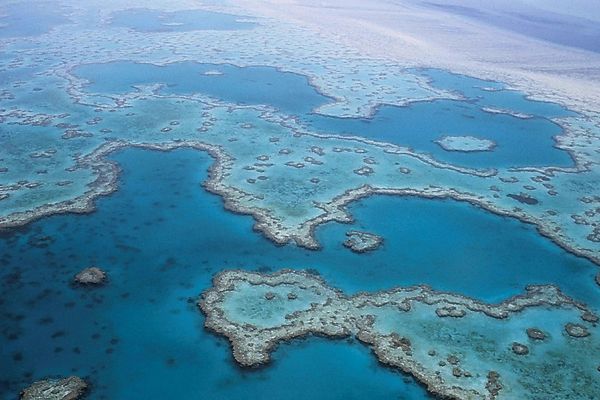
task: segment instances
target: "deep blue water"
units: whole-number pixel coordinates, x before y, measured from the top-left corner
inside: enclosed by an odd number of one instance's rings
[[[594,264],[565,252],[527,226],[513,219],[499,217],[463,203],[412,198],[375,197],[359,202],[351,208],[358,221],[354,226],[331,224],[318,229],[318,237],[324,244],[322,251],[309,251],[290,246],[277,247],[252,230],[252,218],[225,212],[221,199],[200,188],[211,160],[206,154],[184,149],[168,153],[129,149],[113,156],[124,168],[119,192],[98,200],[98,211],[87,215],[67,215],[48,217],[0,238],[0,300],[2,344],[0,348],[0,399],[15,399],[19,390],[30,382],[47,376],[75,373],[89,378],[94,385],[90,399],[247,399],[314,398],[425,399],[424,389],[398,374],[380,367],[362,345],[313,339],[284,345],[275,353],[275,363],[261,371],[242,371],[234,365],[226,341],[202,330],[203,317],[194,304],[199,293],[210,285],[212,274],[226,268],[247,268],[268,271],[285,267],[317,269],[331,284],[350,292],[388,288],[392,286],[425,283],[442,290],[456,291],[492,302],[520,292],[528,283],[556,283],[576,298],[598,305],[597,289],[593,285]],[[340,245],[346,229],[365,229],[386,236],[382,249],[367,255],[356,255]],[[94,263],[109,272],[110,283],[102,288],[87,290],[69,286],[73,274]]]
[[[490,81],[453,73],[439,69],[411,69],[410,71],[416,74],[420,74],[428,78],[433,86],[452,91],[457,92],[473,102],[483,107],[491,107],[502,108],[546,118],[574,116],[576,114],[555,103],[541,101],[528,99],[523,93],[513,90],[509,90],[502,84],[494,81]],[[495,89],[492,91],[487,89]]]
[[[310,125],[319,132],[328,132],[367,137],[371,139],[407,146],[419,152],[429,153],[436,159],[458,165],[480,168],[523,166],[544,166],[553,165],[570,166],[574,163],[568,153],[553,147],[555,143],[553,137],[562,133],[561,128],[547,119],[539,118],[525,120],[506,115],[491,115],[481,110],[480,105],[461,101],[439,100],[434,102],[420,102],[411,104],[405,107],[384,106],[370,119],[346,119],[320,116],[309,116]],[[456,136],[468,135],[493,140],[497,145],[494,151],[470,153],[445,151],[434,141],[445,135]]]
[[[121,94],[132,92],[132,85],[161,83],[165,84],[161,92],[167,94],[188,95],[202,93],[223,101],[243,105],[269,104],[289,114],[301,115],[308,113],[316,106],[328,102],[328,98],[317,93],[304,76],[288,72],[283,72],[271,67],[239,67],[232,65],[189,62],[174,63],[163,66],[146,63],[136,63],[124,61],[101,64],[86,64],[76,67],[73,71],[76,75],[92,81],[86,89],[95,93]],[[204,75],[212,71],[219,71],[223,75]]]
[[[313,109],[332,100],[316,91],[305,76],[278,70],[272,67],[239,67],[231,65],[200,64],[192,62],[175,63],[164,66],[127,62],[80,65],[73,71],[76,75],[92,81],[87,88],[90,92],[123,94],[132,91],[132,85],[158,83],[165,84],[162,93],[186,95],[201,93],[229,102],[247,105],[268,104],[288,114],[296,115],[312,129],[323,133],[353,135],[399,144],[433,155],[438,160],[460,165],[478,168],[530,166],[573,166],[573,161],[567,152],[555,148],[553,137],[562,133],[562,129],[547,118],[568,116],[573,114],[556,104],[529,100],[520,93],[502,88],[499,84],[437,70],[420,70],[412,72],[426,75],[435,86],[461,93],[468,101],[439,100],[430,102],[417,102],[405,107],[382,105],[372,118],[336,118],[313,113]],[[490,139],[498,143],[493,152],[466,153],[445,151],[433,141],[445,135],[467,135]],[[492,115],[481,110],[482,107],[507,108],[517,112],[535,114],[536,118],[522,119],[507,115]],[[223,75],[204,75],[209,71],[220,71]],[[484,87],[496,87],[499,91],[485,91]]]
[[[7,38],[27,36],[36,36],[48,32],[54,27],[61,24],[68,23],[69,19],[62,14],[60,7],[57,7],[56,3],[45,2],[37,3],[33,6],[25,2],[20,3],[16,3],[0,5],[0,38]]]
[[[256,23],[252,22],[242,21],[245,17],[237,15],[199,10],[188,10],[169,12],[165,12],[158,10],[138,8],[136,9],[130,9],[116,12],[111,15],[111,25],[116,26],[129,28],[141,32],[176,32],[200,30],[234,30],[251,29],[255,27]]]
[[[460,165],[479,168],[525,166],[573,166],[573,161],[568,153],[555,148],[554,136],[562,134],[562,129],[547,118],[570,116],[574,114],[557,104],[530,100],[521,93],[507,89],[501,84],[436,69],[409,70],[428,78],[433,86],[455,92],[465,97],[467,101],[438,100],[431,102],[417,102],[404,107],[385,105],[379,107],[373,118],[347,119],[310,115],[306,117],[312,127],[320,131],[355,135],[402,145],[433,155],[436,159]],[[497,145],[493,152],[462,153],[445,151],[433,141],[445,135],[459,136],[466,135],[493,140]],[[505,109],[537,116],[531,119],[523,119],[503,114],[492,114],[482,111],[485,106]],[[491,91],[485,88],[496,89]]]

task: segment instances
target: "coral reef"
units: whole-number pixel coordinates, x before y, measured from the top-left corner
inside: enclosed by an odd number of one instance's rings
[[[471,136],[444,136],[434,142],[447,151],[469,152],[492,151],[496,145],[493,141],[487,139],[483,139]]]
[[[84,380],[75,376],[71,376],[63,379],[47,379],[36,382],[21,392],[20,397],[21,400],[76,400],[82,398],[86,391],[88,386]]]
[[[412,375],[425,385],[430,392],[445,398],[462,399],[535,399],[541,393],[562,398],[574,395],[592,397],[600,395],[600,383],[596,377],[596,365],[589,357],[589,352],[600,350],[597,327],[583,318],[592,311],[563,294],[555,286],[530,286],[524,294],[510,298],[499,304],[491,305],[460,295],[434,291],[427,287],[419,286],[346,296],[340,291],[330,287],[318,277],[301,271],[284,270],[270,275],[233,269],[214,276],[213,287],[202,294],[199,305],[206,318],[206,328],[229,339],[236,362],[245,367],[255,367],[269,363],[271,354],[280,342],[312,335],[340,338],[354,336],[370,347],[381,363]],[[538,321],[540,328],[521,330],[515,328],[531,320]],[[572,386],[555,384],[565,379],[591,383]],[[547,371],[559,361],[569,367]],[[548,350],[544,343],[551,343],[552,350]],[[555,322],[565,321],[564,328]]]
[[[74,279],[74,283],[85,286],[92,285],[100,285],[104,284],[107,278],[106,272],[101,269],[97,267],[89,267],[84,269],[75,275]]]
[[[345,247],[349,248],[353,251],[358,253],[362,253],[374,250],[380,247],[383,242],[383,238],[377,235],[367,232],[353,230],[346,232],[348,239],[342,243]]]

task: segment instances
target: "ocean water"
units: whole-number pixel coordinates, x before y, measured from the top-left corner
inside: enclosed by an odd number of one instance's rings
[[[181,32],[199,30],[236,30],[251,29],[255,27],[256,23],[244,20],[243,16],[200,10],[187,10],[170,12],[166,12],[154,9],[135,8],[116,12],[111,15],[110,25],[129,28],[141,32]]]
[[[385,238],[383,246],[375,252],[348,260],[351,256],[340,255],[339,262],[345,262],[348,269],[347,274],[356,274],[349,282],[357,282],[356,286],[343,289],[348,290],[374,290],[390,286],[390,282],[404,286],[427,284],[438,290],[455,292],[490,302],[498,302],[523,291],[525,286],[531,284],[557,284],[565,293],[600,308],[600,296],[593,279],[597,267],[590,261],[567,253],[548,239],[541,237],[532,226],[514,219],[495,215],[471,205],[450,200],[431,200],[412,197],[374,196],[351,205],[350,210],[356,221],[351,228],[375,233]],[[319,229],[316,236],[325,244],[325,253],[339,245],[349,227],[341,224],[331,223]]]
[[[482,107],[494,107],[545,118],[551,118],[575,116],[575,113],[566,109],[559,104],[530,99],[524,94],[518,91],[509,89],[502,83],[480,79],[473,77],[452,73],[448,71],[439,69],[409,69],[409,71],[416,74],[420,74],[426,78],[436,87],[452,91],[460,94],[470,101],[475,103]]]
[[[69,19],[62,14],[61,7],[57,7],[55,3],[49,2],[36,3],[34,7],[25,2],[17,3],[3,2],[6,4],[0,4],[0,38],[6,38],[36,36],[48,32],[54,27],[61,24],[68,23]]]
[[[200,185],[212,160],[206,154],[185,149],[166,153],[135,149],[123,151],[113,156],[123,168],[119,192],[97,200],[98,211],[85,215],[62,215],[41,219],[16,232],[6,233],[0,239],[0,330],[3,342],[0,352],[0,399],[15,399],[19,390],[33,381],[47,376],[77,374],[88,378],[94,387],[89,399],[174,398],[197,399],[280,399],[285,394],[287,398],[427,399],[424,389],[405,376],[379,367],[367,349],[360,344],[313,339],[283,345],[275,352],[273,365],[258,371],[244,371],[234,365],[227,342],[203,330],[203,317],[195,305],[198,295],[211,284],[211,276],[225,268],[244,268],[268,271],[286,267],[315,269],[331,284],[350,293],[420,283],[494,302],[520,292],[528,283],[555,283],[580,300],[598,305],[597,288],[592,288],[595,266],[558,248],[527,225],[511,219],[495,216],[464,203],[408,198],[374,197],[357,203],[350,208],[358,221],[353,225],[327,224],[316,231],[324,246],[321,251],[308,251],[291,245],[279,247],[252,230],[253,219],[224,211],[220,197],[205,192]],[[341,245],[346,229],[365,229],[387,237],[383,247],[375,252],[358,256]],[[100,266],[111,276],[107,286],[95,289],[73,288],[70,283],[74,273],[92,264]]]
[[[0,85],[4,85],[9,84],[16,81],[21,81],[29,79],[36,73],[40,71],[40,68],[32,67],[25,68],[18,68],[4,69],[0,70]]]
[[[153,64],[122,61],[103,64],[83,64],[72,70],[75,75],[89,80],[90,84],[86,88],[90,93],[123,94],[133,91],[132,85],[164,84],[161,94],[190,95],[201,93],[222,101],[240,105],[271,105],[288,114],[297,115],[307,114],[314,108],[329,101],[327,97],[320,94],[311,86],[305,76],[288,72],[282,72],[273,67],[262,66],[242,67],[226,64],[217,64],[189,62],[181,62],[158,66]]]
[[[348,294],[421,284],[495,303],[522,292],[528,284],[555,284],[571,296],[600,312],[600,295],[594,281],[597,265],[568,253],[536,232],[535,227],[460,202],[409,197],[374,196],[354,203],[348,208],[356,220],[351,224],[328,223],[315,229],[322,249],[314,252],[291,245],[278,246],[252,230],[253,218],[225,211],[222,199],[205,191],[201,185],[213,160],[207,154],[187,149],[164,153],[131,148],[110,156],[124,168],[116,194],[98,199],[95,213],[58,215],[38,220],[16,231],[0,232],[0,400],[17,399],[19,391],[34,381],[51,376],[79,375],[92,384],[90,400],[237,399],[430,399],[424,388],[410,377],[381,366],[367,347],[352,339],[335,341],[314,337],[283,344],[274,352],[272,364],[257,370],[243,370],[234,363],[227,340],[204,330],[204,318],[195,303],[219,270],[238,268],[269,272],[284,268],[309,269]],[[162,66],[125,61],[77,66],[72,72],[91,81],[86,90],[111,95],[133,92],[136,85],[163,83],[161,93],[184,96],[200,94],[237,105],[266,105],[293,116],[309,129],[328,134],[352,135],[399,144],[446,162],[475,168],[574,165],[568,153],[556,148],[553,137],[563,132],[551,119],[576,115],[558,105],[532,100],[502,84],[432,69],[410,69],[405,72],[425,77],[433,86],[459,94],[465,99],[414,102],[404,107],[381,104],[370,118],[338,118],[316,113],[315,108],[336,101],[319,92],[306,76],[267,66],[238,67],[234,65],[182,62]],[[134,42],[109,43],[101,50],[90,28],[120,27],[115,34],[165,37],[164,57],[187,54],[165,33],[207,30],[210,38],[219,31],[240,30],[234,36],[248,35],[257,25],[254,18],[199,10],[168,12],[143,8],[129,9],[99,19],[106,4],[62,9],[54,3],[0,3],[0,39],[39,36],[60,25],[75,22],[73,43],[88,44],[105,56]],[[92,114],[94,108],[70,102],[62,78],[37,74],[54,63],[77,59],[77,52],[55,51],[52,44],[31,60],[24,56],[38,46],[37,41],[27,39],[17,44],[8,39],[0,81],[16,99],[3,98],[3,108],[24,108],[36,112],[72,114],[65,120],[83,125],[92,116],[104,116],[101,125],[139,139],[169,120],[174,133],[190,129],[187,119],[179,126],[181,113],[200,113],[195,102],[181,107],[161,101],[138,102],[129,122],[119,116],[123,109],[112,114]],[[63,141],[58,128],[12,124],[0,133],[5,148],[36,151],[58,146],[55,156],[43,161],[24,156],[3,177],[47,166],[60,170],[71,165],[67,150],[89,152],[111,133]],[[496,141],[494,152],[466,153],[444,151],[434,141],[444,135],[469,135]],[[555,314],[549,319],[542,308],[524,316],[525,321],[495,333],[502,350],[531,323],[552,325],[561,333],[566,320]],[[385,238],[381,249],[365,254],[355,254],[341,245],[349,229],[369,231]],[[98,265],[109,273],[108,285],[98,288],[73,287],[72,276],[89,265]],[[526,368],[532,377],[541,367],[556,370],[553,360],[538,355]],[[408,324],[418,341],[444,328],[429,330],[417,314],[416,324]],[[363,62],[364,68],[337,85],[352,85],[352,80],[368,79],[376,69]],[[307,61],[297,64],[324,75],[336,69],[328,61],[317,67]],[[485,106],[533,115],[527,119],[482,111]],[[407,83],[390,72],[383,81],[403,93]],[[537,29],[552,21],[529,18],[523,29]],[[452,335],[451,347],[472,339],[468,328],[467,339]],[[588,33],[564,25],[574,39]],[[237,59],[225,45],[223,59]],[[19,200],[26,201],[39,194],[33,191]],[[292,201],[295,195],[275,197]],[[293,186],[273,187],[281,192]],[[496,348],[487,355],[496,360]],[[345,106],[322,109],[340,111]]]
[[[439,100],[438,101],[414,103],[405,107],[382,106],[371,119],[343,119],[331,117],[315,116],[308,117],[312,128],[319,132],[347,134],[407,146],[418,152],[431,154],[435,159],[458,165],[480,168],[530,166],[546,166],[551,165],[570,166],[574,164],[568,153],[555,148],[553,137],[562,133],[561,128],[547,119],[539,118],[525,120],[506,115],[491,115],[481,110],[478,105],[461,101]],[[451,136],[460,136],[467,135],[494,141],[498,146],[491,152],[478,152],[470,153],[445,151],[434,141],[446,135]]]
[[[537,166],[573,166],[573,161],[568,153],[555,147],[554,136],[562,134],[562,128],[548,118],[569,116],[574,114],[555,104],[530,100],[518,92],[505,89],[499,84],[436,70],[412,70],[413,73],[426,76],[436,87],[457,92],[465,97],[465,101],[440,100],[414,103],[402,107],[386,105],[380,106],[371,118],[340,118],[313,113],[314,108],[334,100],[319,93],[304,76],[279,70],[272,67],[239,67],[231,65],[203,64],[188,62],[175,63],[164,66],[143,63],[113,62],[114,63],[81,65],[73,70],[74,74],[90,81],[86,88],[90,93],[122,94],[134,91],[133,85],[164,83],[161,93],[183,95],[202,93],[223,101],[244,105],[270,105],[287,114],[296,115],[310,129],[319,133],[359,136],[409,147],[420,153],[428,153],[438,160],[459,165],[477,168]],[[493,140],[497,145],[494,151],[471,153],[445,151],[433,141],[446,135],[468,135]],[[481,109],[485,107],[494,107],[534,115],[534,118],[523,119],[504,114],[493,115]],[[491,87],[496,90],[484,90]]]

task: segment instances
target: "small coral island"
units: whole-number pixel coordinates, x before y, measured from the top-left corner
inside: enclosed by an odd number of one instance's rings
[[[370,233],[361,231],[351,230],[346,233],[347,239],[343,244],[346,247],[357,253],[362,253],[374,250],[380,247],[383,242],[383,237]]]
[[[98,286],[103,284],[106,282],[107,276],[106,272],[97,267],[90,267],[84,269],[75,275],[74,279],[74,283],[79,285],[86,286]]]
[[[84,380],[75,376],[71,376],[63,379],[47,379],[36,382],[21,392],[20,399],[23,400],[78,400],[84,395],[87,390],[88,386]]]
[[[229,339],[235,360],[243,367],[256,367],[269,363],[271,354],[280,342],[312,335],[340,338],[354,337],[369,347],[382,364],[414,376],[432,393],[449,399],[487,399],[598,398],[600,394],[600,372],[597,360],[592,360],[589,353],[600,354],[598,317],[583,305],[564,295],[554,286],[529,286],[523,294],[492,305],[459,295],[434,291],[426,286],[404,287],[373,293],[360,293],[350,297],[329,286],[317,276],[301,271],[283,270],[272,275],[235,270],[221,272],[213,279],[213,286],[202,295],[199,305],[206,318],[206,328]]]
[[[434,141],[436,143],[446,151],[465,152],[476,152],[491,151],[496,147],[496,143],[492,140],[479,138],[472,136],[444,136]]]

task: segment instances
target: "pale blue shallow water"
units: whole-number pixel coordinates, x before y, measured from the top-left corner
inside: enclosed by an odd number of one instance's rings
[[[0,38],[6,38],[36,36],[48,32],[54,27],[61,24],[68,23],[69,19],[65,17],[61,11],[61,7],[52,2],[44,2],[36,3],[33,7],[25,2],[21,3],[16,3],[2,2],[6,4],[0,4]]]
[[[312,339],[281,346],[271,366],[259,371],[242,371],[234,365],[226,341],[202,330],[203,317],[194,304],[199,293],[210,285],[212,274],[227,268],[274,270],[284,267],[315,269],[332,284],[348,292],[388,288],[392,286],[425,283],[441,290],[456,291],[492,302],[520,292],[528,283],[555,283],[580,300],[598,304],[597,290],[593,286],[594,264],[564,252],[529,226],[512,219],[495,216],[464,203],[408,198],[376,197],[359,202],[351,208],[358,221],[354,226],[331,224],[318,229],[318,238],[324,243],[323,251],[308,251],[292,246],[277,247],[252,230],[252,218],[225,212],[220,198],[206,192],[200,187],[211,159],[205,154],[186,149],[167,153],[128,149],[113,156],[124,168],[119,192],[99,200],[97,212],[87,215],[63,215],[43,219],[0,239],[0,328],[2,344],[0,348],[0,399],[15,399],[19,389],[44,376],[74,373],[87,377],[94,384],[90,399],[239,399],[246,398],[269,399],[332,399],[349,398],[390,399],[427,399],[424,389],[402,376],[378,366],[368,350],[359,344]],[[356,255],[340,245],[345,231],[351,228],[366,229],[387,237],[382,249],[367,255]],[[94,263],[108,271],[111,280],[106,287],[90,290],[70,287],[73,274]],[[32,247],[31,242],[48,235],[52,238],[48,247]]]
[[[568,116],[574,114],[555,104],[529,100],[517,92],[505,89],[499,84],[437,70],[414,70],[413,73],[424,74],[438,87],[457,92],[465,97],[466,101],[439,100],[430,102],[416,102],[404,107],[381,105],[372,118],[336,118],[313,113],[313,109],[332,100],[316,91],[305,76],[278,70],[272,67],[239,67],[231,65],[201,64],[190,62],[175,63],[162,66],[142,63],[114,62],[115,63],[81,65],[72,72],[90,81],[86,89],[93,93],[121,94],[133,91],[133,85],[163,83],[162,93],[184,95],[202,93],[229,102],[246,105],[270,105],[286,113],[298,116],[311,129],[320,133],[355,135],[410,147],[419,152],[432,154],[438,160],[460,165],[479,168],[532,166],[573,166],[573,161],[568,153],[556,148],[553,137],[562,133],[562,129],[547,118]],[[494,151],[473,153],[447,152],[433,141],[445,135],[467,135],[490,139],[498,143]],[[535,119],[522,119],[507,115],[492,115],[480,109],[484,107],[508,108],[513,111],[535,115]],[[220,71],[223,75],[203,75],[209,71]],[[493,86],[497,91],[482,90]]]
[[[152,9],[137,8],[125,10],[113,13],[111,16],[110,24],[114,26],[125,27],[141,32],[179,32],[199,30],[233,30],[252,29],[257,25],[253,22],[243,21],[243,16],[200,10],[188,10],[168,12]]]

